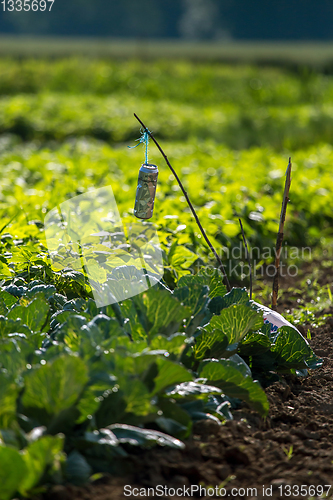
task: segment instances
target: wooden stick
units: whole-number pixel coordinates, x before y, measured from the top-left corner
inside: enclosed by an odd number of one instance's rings
[[[136,114],[134,113],[135,118],[137,119],[143,128],[149,135],[159,150],[167,164],[170,169],[175,177],[180,187],[189,206],[191,211],[202,234],[204,238],[210,249],[214,255],[219,265],[219,267],[223,274],[224,278],[228,291],[230,291],[231,287],[223,264],[221,260],[206,234],[206,233],[200,222],[195,210],[177,174],[171,165],[166,155],[157,141],[153,135]]]
[[[248,262],[249,267],[250,285],[250,300],[252,300],[252,290],[253,286],[252,281],[252,273],[251,262],[246,239],[245,234],[241,220],[242,219],[239,219],[239,223],[241,228],[243,240],[245,248],[245,255]]]
[[[277,236],[276,249],[275,268],[275,272],[273,282],[272,305],[272,309],[275,310],[277,309],[277,302],[279,286],[280,266],[280,259],[282,247],[283,238],[284,234],[284,226],[286,214],[287,206],[289,199],[289,193],[291,181],[291,170],[292,166],[291,159],[290,157],[286,173],[286,179],[281,211],[280,218],[279,231]]]

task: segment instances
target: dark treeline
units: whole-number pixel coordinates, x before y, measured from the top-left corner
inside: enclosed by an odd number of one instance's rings
[[[6,0],[0,4],[0,34],[23,34],[110,37],[149,38],[175,38],[216,40],[221,39],[284,40],[333,40],[333,0],[245,0],[55,0],[51,12],[4,12],[4,8],[12,8],[14,2],[17,9],[24,0]],[[25,0],[28,4],[33,0]]]

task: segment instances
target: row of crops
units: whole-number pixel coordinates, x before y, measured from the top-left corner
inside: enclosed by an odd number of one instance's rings
[[[148,94],[143,98],[134,97],[130,91],[126,93],[117,93],[105,96],[93,95],[46,93],[34,95],[17,95],[0,102],[1,132],[18,135],[25,140],[62,140],[72,137],[88,136],[115,143],[134,139],[137,135],[137,128],[131,110],[136,109],[139,115],[144,113],[155,132],[165,139],[186,141],[190,139],[211,140],[224,143],[235,150],[255,146],[270,146],[276,149],[287,148],[294,150],[298,148],[330,141],[333,118],[333,105],[328,103],[302,104],[294,106],[284,104],[266,105],[245,102],[242,106],[230,102],[206,105],[202,104],[198,105],[159,98],[153,98]],[[159,120],[156,114],[156,106],[159,110],[164,120]]]
[[[192,218],[180,190],[151,146],[150,159],[161,166],[154,218],[162,248],[165,271],[163,282],[136,296],[98,309],[95,302],[85,268],[55,267],[48,252],[44,229],[44,216],[59,203],[92,189],[111,185],[122,217],[132,218],[138,170],[143,160],[141,148],[131,149],[140,133],[131,113],[137,112],[162,142],[199,213],[203,225],[222,257],[240,243],[238,217],[242,218],[250,247],[274,248],[286,161],[291,152],[281,148],[293,144],[293,181],[286,236],[290,245],[326,247],[332,241],[332,147],[324,142],[331,123],[330,109],[333,91],[332,79],[318,75],[291,76],[278,70],[222,67],[214,65],[193,66],[187,63],[115,63],[67,60],[51,62],[2,60],[0,64],[4,77],[0,86],[0,165],[0,206],[3,220],[0,229],[0,380],[0,500],[10,500],[16,494],[31,496],[43,485],[70,482],[81,484],[103,472],[120,473],[133,447],[160,445],[182,448],[194,422],[205,418],[221,422],[232,418],[232,410],[245,403],[264,417],[270,408],[263,388],[283,374],[303,375],[322,364],[303,337],[290,326],[273,332],[242,287],[228,293]],[[124,264],[115,270],[120,280],[128,271]]]

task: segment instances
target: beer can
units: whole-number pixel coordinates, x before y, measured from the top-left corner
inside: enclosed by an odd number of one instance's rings
[[[143,219],[147,219],[151,218],[153,214],[154,202],[155,198],[158,174],[158,166],[151,164],[142,164],[142,165],[139,171],[138,181],[136,195],[134,211],[134,215],[138,218]]]

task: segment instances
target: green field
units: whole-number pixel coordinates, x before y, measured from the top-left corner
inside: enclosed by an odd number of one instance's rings
[[[333,59],[333,45],[329,42],[308,41],[304,42],[287,41],[283,42],[273,41],[245,41],[223,40],[217,42],[213,41],[185,41],[177,39],[150,39],[141,38],[137,39],[105,38],[53,37],[18,35],[0,35],[0,55],[4,57],[54,57],[83,56],[105,58],[150,60],[163,59],[167,58],[172,60],[183,59],[195,61],[209,61],[250,64],[271,64],[294,67],[301,66],[319,69],[331,67]]]
[[[181,449],[181,441],[190,435],[193,421],[208,418],[222,422],[230,418],[230,411],[241,399],[262,415],[268,415],[268,400],[258,380],[265,386],[283,374],[301,375],[322,364],[302,336],[289,326],[273,333],[240,287],[228,293],[204,242],[179,187],[156,149],[151,143],[148,158],[159,166],[160,173],[153,220],[162,246],[165,271],[164,282],[133,298],[98,309],[93,301],[89,270],[69,268],[60,248],[58,256],[63,265],[55,267],[47,248],[44,230],[44,216],[59,204],[91,189],[111,185],[122,217],[132,221],[138,171],[144,160],[144,148],[129,149],[141,135],[133,113],[137,113],[158,139],[181,178],[207,232],[225,264],[239,265],[245,260],[230,254],[242,242],[237,218],[242,218],[250,248],[257,248],[254,266],[270,265],[273,259],[262,252],[274,249],[288,157],[293,157],[292,184],[285,233],[286,248],[310,248],[313,256],[324,255],[326,268],[333,266],[328,257],[332,251],[333,148],[330,143],[333,127],[333,77],[311,71],[293,72],[278,68],[178,61],[113,61],[74,58],[51,61],[44,59],[0,60],[0,209],[2,213],[0,271],[0,425],[2,441],[0,447],[0,500],[10,500],[15,494],[32,495],[38,486],[70,481],[78,485],[105,471],[118,473],[131,445],[151,446],[154,442]],[[331,289],[314,286],[307,291],[312,301],[306,310],[309,315],[332,303]],[[249,283],[240,271],[230,277],[233,285]],[[125,265],[112,272],[110,280],[126,276]],[[261,280],[256,289],[258,298],[267,289]],[[109,268],[107,257],[101,266],[105,275]],[[71,252],[80,254],[72,242]],[[294,259],[286,251],[285,261]]]

